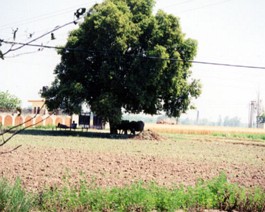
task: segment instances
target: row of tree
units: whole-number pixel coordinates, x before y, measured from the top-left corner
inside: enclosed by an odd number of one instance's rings
[[[16,96],[11,94],[7,91],[0,91],[0,112],[12,112],[20,108],[21,102],[21,100],[17,97]]]

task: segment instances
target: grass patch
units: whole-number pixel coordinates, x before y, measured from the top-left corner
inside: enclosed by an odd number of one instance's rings
[[[191,187],[177,186],[173,188],[168,188],[160,186],[154,183],[145,184],[140,182],[123,188],[102,188],[96,187],[84,181],[80,182],[79,186],[72,186],[66,185],[62,188],[50,188],[35,195],[34,202],[31,198],[32,194],[27,194],[21,188],[19,180],[12,186],[8,185],[7,180],[0,180],[0,211],[150,211],[154,210],[159,211],[172,211],[180,209],[187,210],[193,210],[200,211],[204,209],[216,209],[230,211],[234,210],[241,211],[264,211],[265,194],[264,190],[258,188],[250,190],[228,182],[225,174],[221,173],[218,177],[208,181],[199,180],[195,186]]]
[[[172,188],[168,188],[160,186],[154,183],[145,184],[141,182],[133,185],[121,188],[111,188],[105,189],[92,186],[83,181],[79,187],[67,187],[67,186],[60,190],[50,190],[41,194],[41,199],[40,210],[48,211],[52,210],[77,211],[83,210],[96,211],[150,211],[154,210],[161,211],[174,211],[179,209],[200,211],[204,209],[217,209],[229,211],[235,210],[242,211],[264,211],[265,194],[263,190],[258,188],[250,190],[228,182],[225,174],[222,173],[217,177],[209,181],[198,180],[196,186],[192,187],[188,187],[180,186]]]
[[[21,185],[20,181],[18,180],[13,184],[15,185],[10,185],[6,179],[1,179],[0,182],[0,211],[18,211],[25,212],[30,210],[33,206],[33,199],[31,195],[26,193],[22,188]]]
[[[232,138],[245,139],[254,140],[265,141],[265,134],[256,134],[240,133],[212,133],[213,136],[228,138]]]

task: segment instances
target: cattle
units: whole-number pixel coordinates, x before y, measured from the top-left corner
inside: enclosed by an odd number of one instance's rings
[[[142,132],[144,129],[144,122],[142,121],[131,121],[131,122],[127,120],[122,120],[120,124],[117,125],[117,129],[119,133],[119,134],[124,133],[124,134],[128,134],[128,130],[130,130],[130,133],[134,135],[135,135],[136,132]]]
[[[135,135],[135,133],[136,131],[141,132],[144,130],[144,123],[143,121],[139,121],[135,122],[137,121],[134,121],[130,122],[130,128],[131,134]]]
[[[127,135],[128,130],[130,130],[130,122],[127,120],[122,120],[120,124],[116,125],[118,126],[116,127],[119,134],[123,133]]]

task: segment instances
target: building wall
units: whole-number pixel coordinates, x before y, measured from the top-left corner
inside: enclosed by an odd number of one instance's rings
[[[57,126],[58,124],[59,123],[64,124],[68,126],[70,126],[71,121],[71,117],[66,115],[50,115],[52,116],[46,115],[37,115],[38,116],[34,117],[35,115],[33,114],[22,115],[18,116],[17,114],[5,113],[0,113],[0,125],[5,126],[15,126],[21,124],[22,124],[23,127],[38,126]]]
[[[46,106],[44,104],[45,101],[43,100],[28,100],[28,103],[29,101],[32,105],[32,113],[35,114],[40,114],[44,115],[48,113]]]

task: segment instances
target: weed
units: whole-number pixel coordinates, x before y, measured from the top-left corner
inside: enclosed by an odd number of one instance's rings
[[[154,210],[159,211],[174,211],[179,209],[183,209],[189,211],[202,211],[205,209],[216,209],[230,211],[264,211],[265,193],[261,188],[256,188],[252,190],[240,187],[236,184],[229,183],[224,173],[221,173],[219,176],[208,181],[198,180],[197,184],[193,187],[178,186],[170,188],[160,186],[153,182],[146,184],[142,182],[137,183],[121,188],[116,187],[112,188],[100,188],[83,180],[79,186],[69,186],[69,184],[61,188],[57,188],[51,187],[37,194],[31,194],[24,192],[18,179],[12,187],[5,179],[0,180],[0,211],[150,211]]]
[[[92,186],[83,181],[79,187],[69,187],[67,186],[60,190],[59,189],[51,191],[44,192],[44,200],[40,209],[45,211],[62,210],[74,211],[76,210],[85,209],[93,211],[150,211],[154,210],[161,211],[172,211],[180,209],[200,211],[206,209],[217,209],[229,211],[235,210],[242,211],[260,211],[264,210],[265,194],[263,190],[257,188],[253,191],[228,182],[225,174],[222,172],[219,176],[209,181],[198,180],[197,184],[193,187],[188,187],[180,186],[172,188],[168,188],[160,186],[154,183],[145,184],[141,182],[122,188],[100,188]]]
[[[16,181],[13,186],[9,185],[8,181],[5,179],[1,179],[0,182],[0,211],[21,211],[21,212],[25,211],[29,211],[32,206],[33,202],[33,198],[22,189],[21,185],[20,180],[16,180]]]

